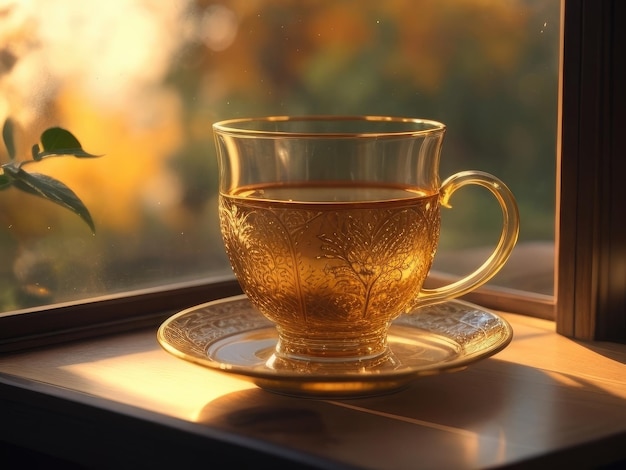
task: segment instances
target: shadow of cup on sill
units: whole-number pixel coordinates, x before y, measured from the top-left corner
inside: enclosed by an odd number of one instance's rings
[[[575,377],[555,377],[534,368],[490,358],[461,372],[447,373],[416,380],[408,389],[393,394],[348,400],[314,400],[278,395],[258,388],[228,394],[209,403],[199,412],[196,421],[226,431],[314,456],[350,465],[386,468],[401,467],[427,458],[429,467],[451,468],[482,467],[535,458],[547,452],[576,445],[586,437],[573,433],[572,429],[600,427],[608,434],[623,427],[626,417],[626,401],[599,388],[593,384]],[[585,454],[575,451],[565,456],[600,465],[611,463],[614,456],[585,449]],[[598,406],[611,408],[610,421],[598,415]],[[601,406],[593,399],[599,394],[605,395]]]

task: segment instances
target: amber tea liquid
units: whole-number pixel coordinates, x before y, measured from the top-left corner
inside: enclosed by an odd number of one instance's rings
[[[390,321],[411,307],[431,266],[439,238],[440,222],[439,195],[395,186],[308,184],[295,186],[260,186],[240,188],[235,194],[220,194],[220,222],[226,249],[235,273],[245,293],[267,318],[276,323],[280,338],[277,352],[288,357],[316,357],[341,360],[351,357],[373,357],[386,349],[386,333]]]

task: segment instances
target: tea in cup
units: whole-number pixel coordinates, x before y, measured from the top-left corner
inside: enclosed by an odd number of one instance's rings
[[[498,178],[480,171],[462,171],[440,182],[439,163],[446,126],[439,122],[421,119],[369,116],[341,117],[325,116],[236,119],[213,124],[219,163],[219,207],[220,225],[225,247],[234,272],[244,292],[258,311],[275,325],[279,339],[268,366],[303,363],[336,364],[371,364],[388,359],[387,332],[393,319],[422,306],[458,297],[486,283],[502,268],[515,245],[520,228],[517,204],[509,189]],[[490,190],[502,208],[503,221],[500,239],[490,257],[475,272],[449,285],[427,290],[423,286],[436,254],[440,233],[440,212],[457,189],[467,185],[480,185]]]

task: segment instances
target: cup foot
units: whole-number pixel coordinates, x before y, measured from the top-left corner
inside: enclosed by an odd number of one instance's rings
[[[382,361],[389,352],[387,341],[388,324],[366,333],[345,332],[335,331],[331,334],[317,335],[308,331],[308,335],[301,332],[294,333],[277,326],[278,338],[275,353],[276,358],[288,361],[321,363],[328,364],[343,364],[350,363],[355,364],[376,363]]]
[[[324,374],[333,375],[357,374],[367,372],[371,372],[374,370],[385,371],[395,370],[400,364],[391,351],[387,348],[381,353],[369,357],[331,358],[325,357],[285,356],[275,352],[268,359],[264,365],[270,369],[285,373],[285,372],[301,374],[306,373]]]

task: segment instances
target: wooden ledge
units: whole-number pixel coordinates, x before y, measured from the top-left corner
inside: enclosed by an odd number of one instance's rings
[[[554,322],[512,314],[503,314],[516,331],[511,345],[495,356],[474,364],[463,371],[418,379],[410,388],[396,394],[356,400],[305,400],[268,393],[245,381],[181,361],[164,352],[156,342],[155,328],[0,357],[0,410],[5,419],[0,420],[0,439],[82,464],[125,465],[129,448],[147,465],[162,466],[171,457],[175,462],[220,461],[220,454],[234,463],[248,461],[322,468],[482,468],[568,464],[598,467],[626,460],[626,344],[576,342],[555,333]]]

